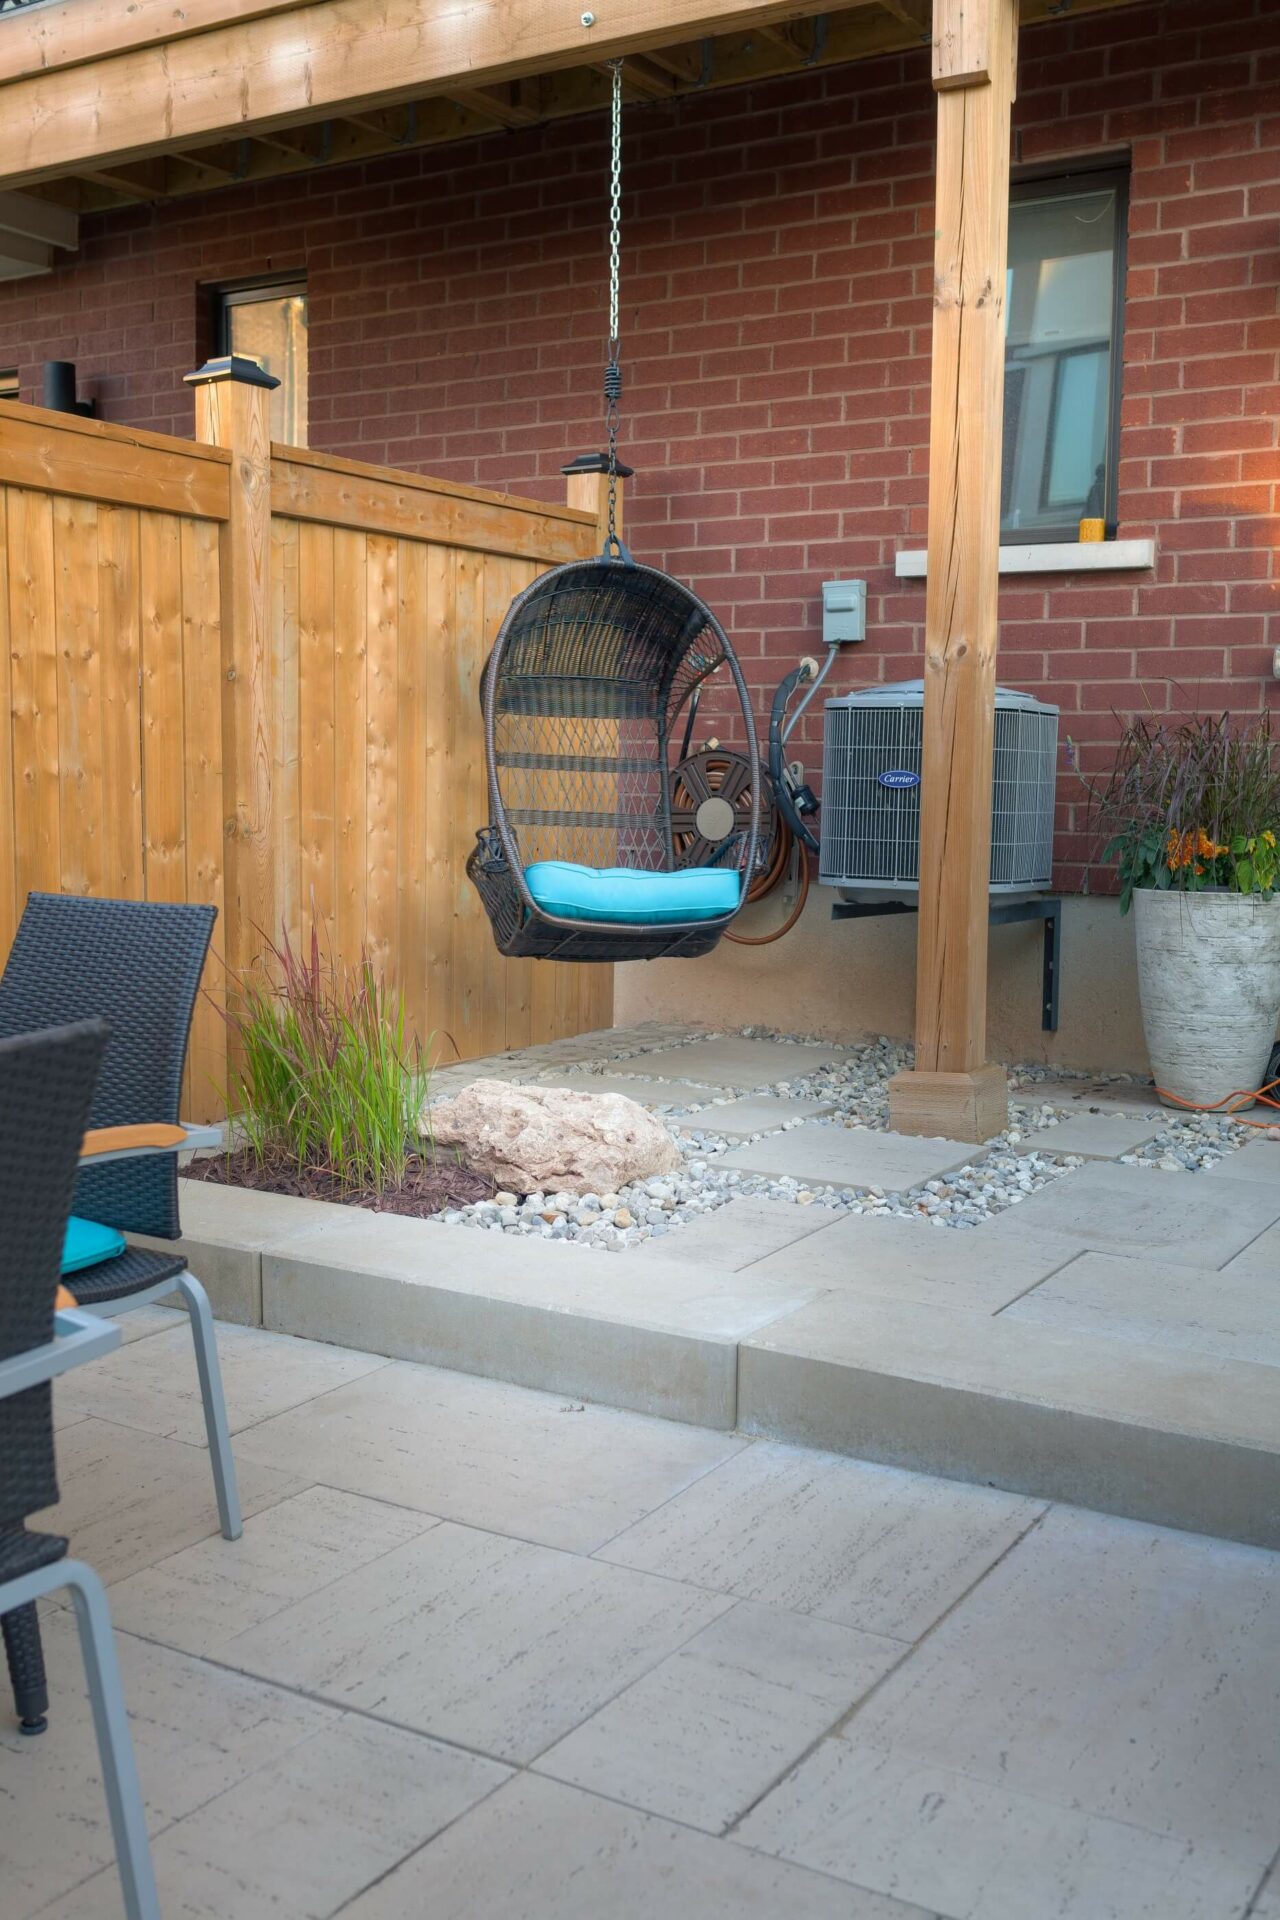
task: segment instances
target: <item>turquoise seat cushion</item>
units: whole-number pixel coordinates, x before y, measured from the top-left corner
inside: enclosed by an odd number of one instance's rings
[[[541,909],[557,918],[589,922],[607,922],[649,926],[711,920],[733,914],[740,901],[740,876],[736,870],[716,867],[691,868],[669,873],[623,868],[594,869],[562,861],[542,861],[525,867],[525,880],[532,898]]]
[[[76,1216],[70,1216],[67,1222],[61,1268],[64,1277],[118,1256],[124,1252],[126,1244],[122,1235],[114,1229]]]

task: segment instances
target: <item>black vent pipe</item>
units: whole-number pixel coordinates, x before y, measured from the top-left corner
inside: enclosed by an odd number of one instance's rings
[[[76,397],[76,369],[74,361],[50,360],[43,364],[42,405],[48,409],[90,417],[95,413],[95,403],[91,400],[78,401]]]

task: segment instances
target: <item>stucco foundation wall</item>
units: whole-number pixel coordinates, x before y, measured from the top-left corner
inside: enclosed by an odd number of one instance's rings
[[[914,1028],[915,915],[841,923],[830,920],[831,893],[815,887],[801,921],[788,937],[766,948],[742,948],[723,941],[717,951],[701,960],[638,963],[615,970],[615,1019],[619,1025],[654,1017],[701,1020],[714,1027],[761,1024],[783,1031],[804,1031],[843,1041],[883,1034],[906,1039]],[[1137,995],[1133,918],[1121,918],[1115,901],[1081,896],[1065,900],[1059,1032],[1049,1035],[1040,1028],[1042,931],[1037,924],[991,928],[988,1016],[990,1057],[1009,1063],[1035,1061],[1103,1071],[1148,1070]]]

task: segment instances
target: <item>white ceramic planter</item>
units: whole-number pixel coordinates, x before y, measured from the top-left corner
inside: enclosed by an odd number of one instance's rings
[[[1244,896],[1226,891],[1194,893],[1140,889],[1134,893],[1139,987],[1145,1035],[1156,1087],[1197,1105],[1211,1105],[1237,1090],[1260,1086],[1275,1039],[1280,1005],[1280,897]]]

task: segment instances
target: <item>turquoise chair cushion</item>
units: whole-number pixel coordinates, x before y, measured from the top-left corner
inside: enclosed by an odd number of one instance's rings
[[[543,861],[525,867],[525,881],[537,906],[558,918],[588,922],[609,922],[649,926],[717,919],[735,912],[740,899],[740,877],[735,869],[700,867],[666,873],[623,868],[597,869],[560,861]]]
[[[126,1244],[122,1235],[115,1229],[72,1215],[67,1222],[60,1272],[65,1276],[116,1257],[124,1252]]]

